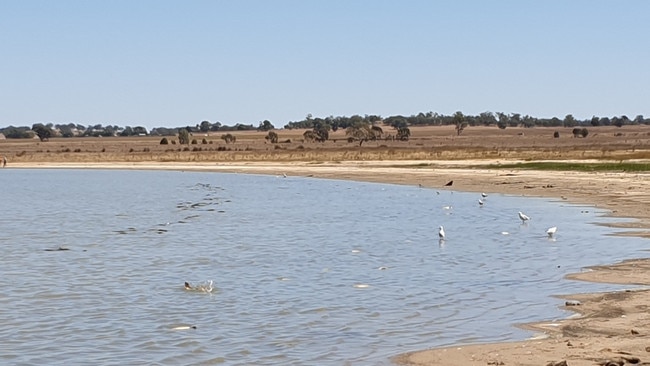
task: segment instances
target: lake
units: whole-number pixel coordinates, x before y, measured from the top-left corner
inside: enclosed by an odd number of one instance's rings
[[[587,266],[646,256],[647,239],[612,236],[614,229],[593,223],[615,222],[599,209],[543,199],[490,194],[479,207],[479,194],[394,185],[306,178],[195,172],[94,170],[46,170],[8,169],[0,171],[3,219],[0,223],[0,277],[4,286],[0,296],[0,359],[4,364],[101,365],[145,364],[174,365],[210,364],[241,365],[390,365],[389,357],[405,352],[450,344],[520,340],[534,335],[514,326],[518,323],[564,318],[571,314],[557,308],[564,302],[551,295],[610,290],[621,287],[564,280],[564,276]],[[213,292],[186,291],[184,281],[196,286],[213,280]],[[557,236],[550,240],[545,233],[549,226],[558,226]],[[443,243],[438,240],[438,226],[444,225],[447,237]],[[516,212],[523,211],[532,219],[524,225]]]

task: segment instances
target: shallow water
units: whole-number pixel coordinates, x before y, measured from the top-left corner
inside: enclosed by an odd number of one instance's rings
[[[545,200],[491,194],[479,208],[477,193],[428,190],[415,187],[301,178],[209,173],[77,170],[2,170],[0,176],[4,220],[0,221],[0,275],[5,289],[0,293],[0,362],[15,364],[126,364],[325,365],[390,364],[389,357],[402,352],[449,344],[523,339],[532,336],[512,324],[568,316],[556,307],[563,302],[550,295],[607,290],[614,286],[563,280],[563,276],[587,266],[646,256],[647,240],[609,236],[614,230],[592,223],[614,221],[595,208]],[[214,280],[215,290],[209,293],[184,290],[183,283]],[[556,240],[549,240],[544,231],[551,226],[559,226]],[[523,225],[516,214],[520,209],[533,218]],[[444,225],[448,238],[440,244],[437,226]]]

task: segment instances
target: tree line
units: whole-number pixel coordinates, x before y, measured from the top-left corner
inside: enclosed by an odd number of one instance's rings
[[[310,114],[300,121],[290,122],[285,125],[284,129],[301,128],[310,129],[319,124],[329,125],[333,131],[347,128],[359,122],[374,124],[378,122],[392,127],[407,126],[438,126],[457,125],[460,117],[468,126],[496,126],[503,129],[510,127],[521,127],[530,128],[538,126],[543,127],[609,126],[637,125],[642,124],[650,125],[650,118],[645,118],[641,115],[637,115],[634,119],[630,119],[626,116],[604,117],[594,116],[590,119],[580,120],[569,114],[562,119],[556,117],[550,118],[538,118],[517,113],[508,114],[500,112],[484,112],[477,115],[465,115],[460,111],[450,115],[445,115],[433,112],[421,113],[409,116],[396,115],[385,118],[377,115],[354,115],[350,117],[341,116],[337,117],[331,116],[324,118],[315,118]]]
[[[495,126],[499,128],[518,127],[530,128],[538,126],[545,127],[571,127],[597,126],[650,125],[650,119],[639,114],[632,120],[625,115],[611,117],[600,117],[594,116],[590,119],[580,120],[569,114],[562,119],[556,117],[550,118],[538,118],[517,113],[485,112],[475,115],[466,115],[459,111],[451,115],[447,115],[431,112],[408,116],[397,115],[384,118],[378,115],[329,116],[324,118],[315,117],[309,114],[302,120],[288,122],[283,128],[288,129],[307,129],[305,140],[324,141],[328,139],[329,132],[345,128],[347,136],[362,142],[380,137],[382,133],[377,129],[380,125],[393,127],[396,131],[396,135],[390,137],[400,140],[407,140],[410,135],[409,126],[441,126],[454,125],[459,136],[467,126]],[[43,142],[51,137],[79,137],[142,136],[146,135],[163,136],[177,136],[182,129],[190,133],[206,133],[218,131],[244,131],[249,130],[270,131],[276,128],[269,120],[263,120],[257,127],[239,123],[232,126],[223,125],[219,122],[203,121],[194,125],[174,128],[157,127],[149,131],[143,126],[94,125],[37,123],[30,126],[0,128],[0,132],[7,138],[31,138],[38,136]]]

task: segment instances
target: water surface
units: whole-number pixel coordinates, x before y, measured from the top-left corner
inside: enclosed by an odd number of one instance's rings
[[[172,365],[209,364],[240,365],[387,365],[394,354],[448,344],[516,340],[532,336],[512,324],[568,316],[556,307],[562,302],[550,295],[606,290],[615,286],[563,280],[563,276],[589,265],[605,264],[632,257],[644,257],[647,240],[610,236],[613,229],[592,224],[611,220],[601,210],[546,200],[491,194],[479,208],[477,194],[392,185],[302,178],[209,173],[81,170],[6,170],[1,171],[3,219],[0,223],[0,275],[4,289],[0,294],[0,361],[13,364],[149,364]],[[183,290],[183,281],[195,282],[213,280],[217,288],[210,294]],[[549,240],[544,231],[550,226],[559,226],[556,240]],[[444,225],[448,239],[439,243],[437,226]],[[521,210],[533,218],[523,225],[516,214]],[[191,324],[197,329],[174,330]]]

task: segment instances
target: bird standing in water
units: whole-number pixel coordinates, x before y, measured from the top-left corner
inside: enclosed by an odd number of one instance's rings
[[[552,238],[555,234],[557,230],[557,227],[549,227],[546,232],[549,238]]]

